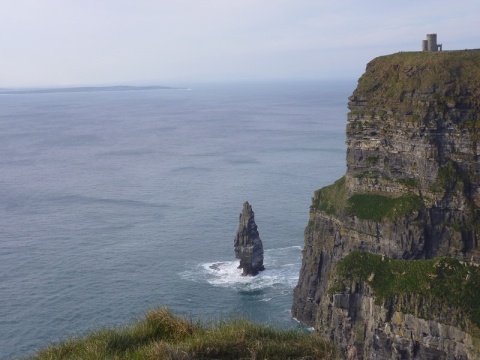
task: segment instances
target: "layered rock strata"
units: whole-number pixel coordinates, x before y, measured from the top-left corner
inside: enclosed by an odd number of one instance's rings
[[[310,210],[310,219],[305,232],[305,244],[299,282],[294,291],[293,316],[316,330],[336,344],[347,355],[361,359],[387,358],[410,359],[480,359],[480,322],[474,319],[470,326],[463,326],[453,314],[462,313],[462,303],[446,303],[428,316],[418,310],[423,305],[428,306],[436,296],[396,293],[379,301],[380,297],[369,285],[369,278],[359,278],[346,283],[337,270],[337,266],[351,251],[358,250],[381,255],[387,258],[417,261],[444,256],[475,265],[480,264],[480,157],[478,143],[480,136],[480,50],[428,53],[399,53],[378,58],[369,63],[349,101],[347,132],[347,172],[339,181],[316,192]],[[474,283],[470,291],[479,291]],[[381,276],[372,272],[370,277]],[[402,302],[403,306],[392,306]]]
[[[259,271],[263,271],[265,269],[263,263],[264,258],[263,245],[258,232],[254,217],[254,213],[251,206],[248,202],[245,202],[239,218],[239,227],[234,241],[235,257],[241,260],[238,268],[243,269],[242,275],[257,275]]]

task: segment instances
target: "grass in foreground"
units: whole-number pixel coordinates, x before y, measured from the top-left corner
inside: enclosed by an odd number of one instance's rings
[[[336,359],[335,351],[330,344],[320,339],[314,334],[307,333],[297,330],[279,330],[242,320],[223,321],[207,326],[193,323],[182,317],[176,316],[163,307],[147,313],[144,318],[131,326],[119,329],[109,329],[99,330],[83,337],[71,339],[38,352],[32,359],[44,360],[66,359],[196,359]]]

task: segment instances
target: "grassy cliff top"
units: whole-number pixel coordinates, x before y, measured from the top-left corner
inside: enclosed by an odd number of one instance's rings
[[[146,313],[145,318],[130,326],[119,329],[104,329],[93,332],[82,337],[71,339],[45,349],[38,352],[33,358],[38,360],[73,359],[179,359],[187,360],[194,359],[336,359],[335,351],[331,345],[320,339],[317,335],[298,330],[277,330],[270,327],[257,325],[243,320],[236,320],[220,322],[207,326],[196,324],[182,317],[176,316],[163,307]]]
[[[466,50],[462,51],[426,52],[402,52],[376,58],[367,64],[366,71],[359,80],[358,86],[353,95],[360,98],[385,98],[395,100],[401,100],[403,94],[410,92],[431,93],[436,92],[448,96],[480,96],[480,50]]]

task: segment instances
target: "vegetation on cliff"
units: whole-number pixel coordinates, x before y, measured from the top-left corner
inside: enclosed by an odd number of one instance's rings
[[[340,180],[315,192],[310,209],[310,219],[305,232],[304,256],[298,284],[294,291],[293,316],[315,327],[324,338],[331,339],[345,354],[353,349],[366,358],[480,358],[480,251],[478,239],[480,232],[480,66],[480,50],[442,52],[407,52],[378,57],[369,63],[349,101],[347,132],[346,173]]]
[[[397,311],[414,314],[418,317],[430,319],[448,316],[456,323],[451,325],[457,326],[468,332],[480,334],[480,268],[472,264],[446,257],[421,260],[410,260],[390,259],[383,256],[361,251],[353,251],[341,260],[336,267],[342,282],[330,290],[330,293],[341,290],[346,285],[344,281],[365,282],[373,289],[377,302],[384,304],[396,300]]]
[[[243,320],[221,321],[207,327],[172,314],[164,307],[147,313],[144,319],[131,326],[119,329],[102,329],[82,337],[71,339],[38,352],[33,358],[38,360],[71,359],[158,359],[268,359],[336,359],[333,347],[315,335],[297,330],[284,331],[258,325]]]
[[[447,192],[451,192],[450,185],[464,183],[464,190],[467,198],[471,198],[470,189],[479,182],[475,164],[480,136],[480,50],[468,50],[436,53],[418,52],[399,53],[378,57],[369,63],[350,100],[349,123],[347,127],[351,160],[354,164],[349,175],[359,179],[355,186],[359,187],[376,182],[379,191],[388,186],[391,191],[401,192],[405,187],[430,199],[430,205],[441,198]],[[453,164],[458,177],[445,183],[434,177],[443,175],[442,169]],[[392,188],[392,180],[398,181]],[[459,173],[465,175],[458,178]]]
[[[345,182],[345,177],[342,177],[333,184],[322,188],[316,191],[314,196],[312,200],[312,205],[311,210],[320,210],[325,212],[330,215],[337,215],[341,213],[346,207],[347,200],[348,198],[346,193]]]
[[[312,210],[318,210],[323,211],[330,215],[340,216],[340,214],[345,215],[355,216],[361,219],[379,221],[386,218],[393,219],[404,216],[413,211],[420,209],[423,205],[422,199],[418,196],[414,194],[408,193],[395,197],[376,194],[355,194],[348,197],[345,185],[345,177],[342,177],[333,184],[325,187],[315,192],[315,195],[312,201]]]
[[[370,99],[379,99],[395,101],[402,100],[404,95],[412,92],[431,93],[439,86],[443,86],[447,91],[443,93],[438,93],[436,97],[441,96],[446,104],[448,100],[455,102],[459,96],[467,96],[472,105],[480,105],[476,102],[480,99],[480,50],[468,50],[462,51],[438,52],[434,53],[428,52],[400,52],[395,54],[379,57],[373,60],[368,64],[366,73],[360,79],[354,95]]]
[[[388,218],[392,219],[405,216],[408,213],[419,209],[422,205],[422,201],[420,197],[416,195],[407,193],[399,197],[392,197],[374,194],[355,194],[348,199],[349,209],[354,215],[362,219],[379,221],[384,218]]]

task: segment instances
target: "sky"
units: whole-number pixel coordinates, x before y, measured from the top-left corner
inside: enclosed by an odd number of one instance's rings
[[[366,64],[375,57],[401,51],[419,51],[427,33],[437,33],[444,50],[480,48],[480,0],[405,0],[392,2],[383,0],[150,0],[0,0],[0,88],[21,87],[139,84],[171,85],[177,83],[199,82],[358,79],[365,69]]]

